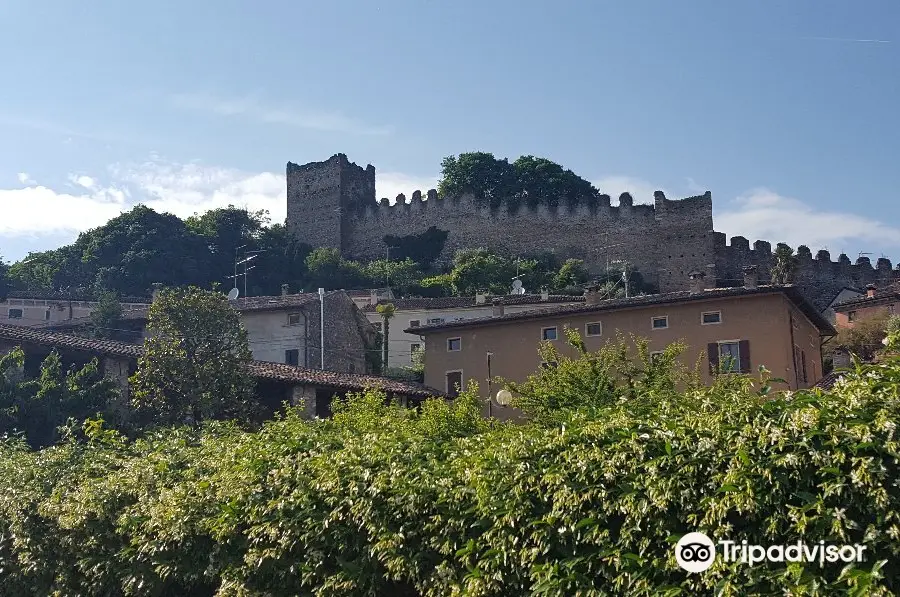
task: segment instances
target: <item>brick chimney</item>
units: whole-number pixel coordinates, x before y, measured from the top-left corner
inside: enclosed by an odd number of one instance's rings
[[[505,315],[505,310],[503,301],[499,298],[495,298],[492,302],[492,317],[501,317]]]
[[[705,273],[698,271],[694,271],[689,274],[690,282],[690,294],[699,294],[704,292],[705,288],[705,281],[704,283]]]
[[[281,292],[282,296],[287,296],[289,293],[289,285],[287,284],[282,284],[281,287]]]
[[[487,297],[486,293],[481,291],[477,291],[475,296],[477,305],[481,305],[486,303],[486,299]]]
[[[549,292],[547,288],[543,287],[541,290],[541,300],[544,301],[548,301],[549,299]]]
[[[379,297],[377,289],[371,289],[370,292],[370,304],[373,305],[377,305],[379,301]]]
[[[585,288],[585,292],[584,296],[586,305],[595,305],[601,303],[601,296],[599,290],[599,286],[595,285],[590,285]]]
[[[744,288],[754,290],[758,288],[758,267],[755,265],[749,265],[742,268],[744,279]]]
[[[876,293],[877,288],[875,284],[870,283],[866,287],[866,294],[867,298],[874,298]]]
[[[155,303],[162,289],[162,283],[152,283],[151,302]]]

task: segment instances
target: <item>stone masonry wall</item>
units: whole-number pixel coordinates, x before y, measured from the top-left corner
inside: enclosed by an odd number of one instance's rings
[[[334,291],[325,293],[325,369],[330,371],[361,374],[366,373],[366,334],[374,336],[375,330],[349,296],[343,291]],[[320,340],[320,306],[317,299],[302,307],[309,324],[309,345],[308,350],[309,368],[318,369],[321,361]]]

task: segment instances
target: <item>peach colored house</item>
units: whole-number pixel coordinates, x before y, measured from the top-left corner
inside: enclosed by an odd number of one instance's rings
[[[571,327],[580,331],[589,351],[597,350],[605,343],[616,338],[617,332],[641,336],[649,339],[651,351],[659,351],[679,339],[690,346],[683,358],[692,367],[701,354],[708,363],[733,362],[735,371],[754,373],[763,364],[777,377],[785,378],[791,389],[812,387],[823,375],[822,350],[823,339],[836,334],[829,322],[793,286],[756,286],[755,274],[748,276],[745,287],[707,290],[702,287],[703,275],[695,272],[691,291],[600,301],[594,291],[587,291],[585,304],[565,306],[508,314],[501,303],[494,303],[494,316],[425,326],[405,331],[422,335],[425,343],[425,384],[455,395],[457,386],[464,388],[470,380],[477,380],[482,397],[488,398],[488,356],[490,352],[490,376],[521,382],[544,365],[537,351],[541,341],[556,343],[561,352],[574,356],[574,351],[565,344],[564,328]],[[713,377],[705,367],[703,373],[708,382]],[[492,395],[499,389],[494,383]]]
[[[837,328],[852,328],[855,322],[872,317],[900,315],[900,283],[896,283],[879,289],[872,283],[867,287],[865,296],[842,302],[832,307],[835,313],[835,322]]]

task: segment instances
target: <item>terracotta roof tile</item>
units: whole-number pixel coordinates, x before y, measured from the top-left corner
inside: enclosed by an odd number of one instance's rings
[[[239,298],[229,302],[234,308],[241,312],[284,309],[304,306],[319,299],[318,293],[303,293],[299,294],[251,297]],[[333,294],[339,291],[326,292],[326,296]]]
[[[402,298],[391,300],[380,300],[379,304],[391,303],[399,310],[417,310],[486,307],[490,307],[493,298],[501,298],[506,306],[538,304],[584,303],[584,296],[550,295],[547,300],[542,300],[541,295],[509,295],[507,296],[488,296],[483,304],[477,304],[476,297],[448,297],[426,298]],[[366,305],[362,310],[366,312],[375,312],[377,305]]]
[[[377,387],[389,392],[418,397],[443,396],[442,392],[417,383],[396,380],[375,376],[333,372],[262,361],[251,361],[249,367],[252,374],[258,378],[346,390],[361,390],[372,387]],[[0,324],[0,340],[8,340],[58,348],[64,348],[94,353],[101,355],[117,356],[137,359],[145,353],[143,346],[107,340],[92,339],[57,333],[36,330],[30,327]]]
[[[819,389],[828,390],[832,389],[835,385],[843,376],[845,372],[831,372],[825,376],[818,382],[816,383],[814,387]]]

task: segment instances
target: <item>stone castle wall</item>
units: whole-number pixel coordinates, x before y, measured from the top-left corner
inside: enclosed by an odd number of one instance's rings
[[[337,248],[347,258],[376,259],[386,256],[385,236],[418,234],[433,226],[449,232],[441,260],[448,263],[458,248],[484,247],[509,255],[523,256],[544,252],[583,259],[593,273],[603,272],[608,261],[625,260],[663,292],[688,288],[690,271],[705,271],[709,285],[734,286],[742,284],[742,266],[758,265],[761,282],[769,281],[773,250],[769,242],[757,241],[751,250],[748,239],[734,236],[729,244],[724,234],[714,232],[711,194],[669,201],[661,192],[655,193],[653,205],[635,205],[629,193],[622,194],[615,206],[608,195],[600,195],[598,205],[550,208],[543,204],[534,209],[524,206],[514,213],[503,207],[492,209],[470,196],[442,198],[434,190],[413,192],[409,199],[401,193],[392,205],[386,197],[376,201],[374,166],[361,167],[349,161],[343,153],[326,161],[302,165],[287,163],[287,226],[298,239],[313,246]],[[866,256],[852,264],[845,254],[833,263],[826,251],[819,251],[814,260],[809,249],[801,246],[796,281],[822,307],[845,286],[864,288],[867,283],[884,283],[900,276],[887,259],[880,259],[874,269]]]

